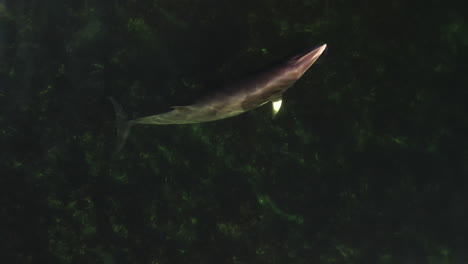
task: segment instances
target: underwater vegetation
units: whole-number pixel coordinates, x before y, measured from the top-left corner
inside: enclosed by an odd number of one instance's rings
[[[4,263],[382,263],[467,263],[467,222],[468,124],[466,102],[468,27],[461,2],[444,3],[435,1],[422,6],[408,1],[377,2],[295,0],[289,1],[260,0],[251,2],[233,1],[165,0],[121,1],[111,4],[101,1],[5,1],[0,2],[0,250]],[[143,126],[133,129],[126,146],[114,160],[111,155],[115,147],[114,112],[108,96],[116,98],[127,111],[129,119],[167,111],[171,105],[188,105],[204,94],[212,94],[223,84],[237,79],[320,42],[328,43],[327,53],[283,97],[282,109],[273,120],[268,106],[238,116],[213,122],[178,126]]]

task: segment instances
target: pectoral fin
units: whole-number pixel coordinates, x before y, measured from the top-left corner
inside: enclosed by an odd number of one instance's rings
[[[272,102],[272,118],[274,118],[279,111],[281,107],[282,103],[282,97],[280,97],[278,98],[273,101]]]

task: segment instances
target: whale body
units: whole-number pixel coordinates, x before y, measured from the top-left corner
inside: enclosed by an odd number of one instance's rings
[[[250,77],[228,85],[219,91],[191,105],[185,106],[174,106],[172,111],[125,121],[125,115],[120,105],[112,98],[110,98],[116,112],[117,120],[117,133],[118,141],[117,152],[121,149],[128,135],[130,129],[133,125],[142,124],[164,125],[175,124],[188,124],[199,123],[223,119],[235,116],[251,110],[272,101],[273,109],[273,116],[279,111],[282,101],[282,94],[303,76],[303,75],[316,61],[325,50],[327,46],[325,43],[290,58],[284,61],[270,67]]]

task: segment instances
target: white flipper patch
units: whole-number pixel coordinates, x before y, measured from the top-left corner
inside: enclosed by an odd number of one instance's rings
[[[272,109],[273,119],[279,111],[281,107],[282,103],[282,98],[280,97],[281,98],[276,99],[278,100],[272,101]]]

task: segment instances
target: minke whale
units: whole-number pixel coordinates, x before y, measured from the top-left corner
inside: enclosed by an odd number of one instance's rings
[[[298,80],[316,61],[325,50],[327,45],[323,44],[307,50],[284,61],[274,65],[248,78],[228,85],[219,91],[191,105],[185,106],[172,106],[173,110],[168,112],[139,118],[132,120],[126,120],[126,116],[122,108],[113,98],[109,98],[112,103],[116,113],[117,133],[117,153],[122,148],[132,126],[140,124],[168,125],[173,124],[188,124],[199,123],[224,119],[238,115],[256,108],[269,102],[272,102],[273,110],[273,118],[278,112],[282,103],[282,94]]]

